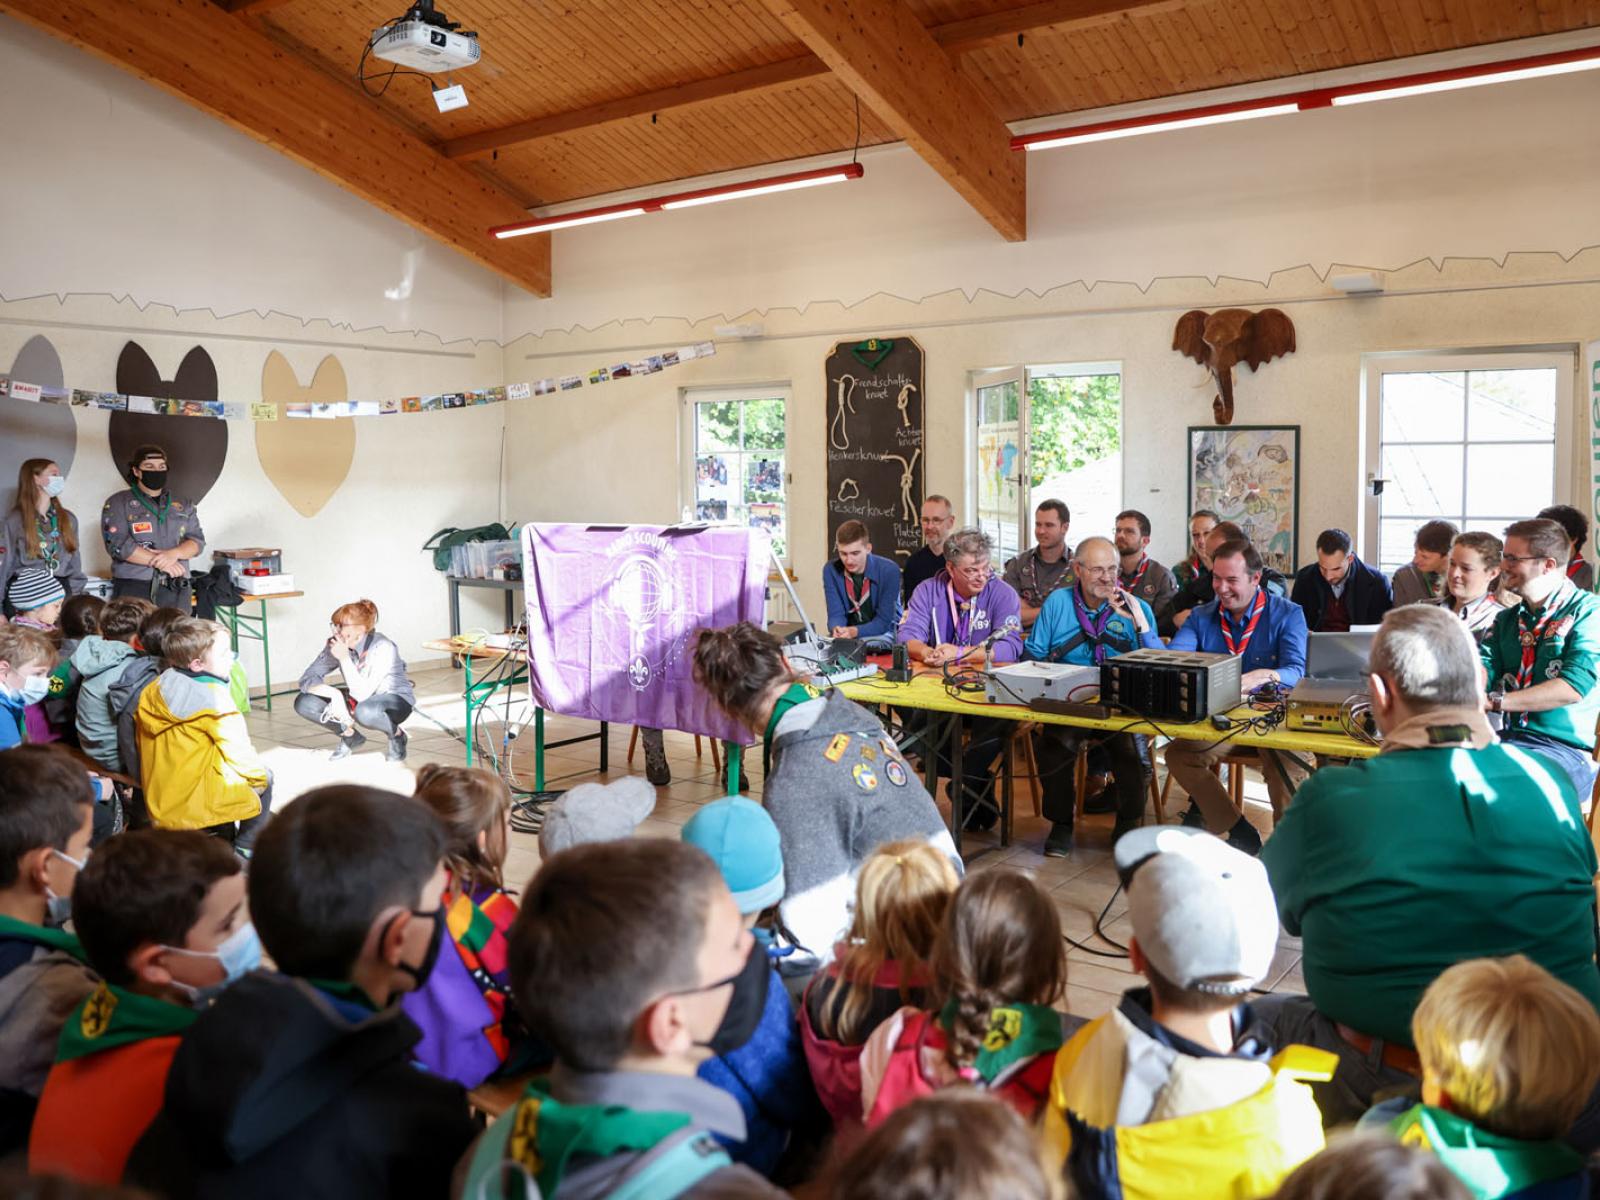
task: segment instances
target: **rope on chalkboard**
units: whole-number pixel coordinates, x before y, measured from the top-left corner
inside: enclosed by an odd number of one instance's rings
[[[902,470],[900,481],[902,510],[902,520],[908,522],[916,519],[917,511],[912,502],[914,467],[920,457],[921,449],[917,448],[909,461],[902,456],[891,454],[884,454],[880,456],[881,461],[894,461],[900,463]]]
[[[908,413],[908,409],[911,393],[917,391],[917,385],[908,382],[900,390],[897,397],[897,404],[903,427],[909,428],[911,424]]]
[[[859,381],[852,375],[844,374],[837,379],[837,408],[829,428],[829,444],[833,449],[846,450],[850,448],[847,420],[847,406],[849,415],[856,412],[852,396]]]

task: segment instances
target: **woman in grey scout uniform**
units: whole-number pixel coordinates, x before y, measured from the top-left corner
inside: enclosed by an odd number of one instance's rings
[[[802,946],[813,969],[831,959],[833,945],[849,928],[856,875],[862,863],[882,844],[905,838],[925,838],[950,856],[959,872],[962,864],[936,805],[876,717],[835,690],[822,691],[802,682],[785,659],[776,638],[745,621],[721,630],[701,630],[694,651],[694,676],[723,710],[764,739],[772,760],[761,798],[779,831],[786,883],[779,916]]]
[[[65,489],[66,479],[55,462],[44,457],[24,460],[19,471],[15,504],[0,528],[0,596],[4,596],[11,577],[26,569],[39,568],[55,577],[69,596],[83,592],[86,581],[79,550],[79,524],[76,516],[57,499]]]
[[[317,725],[332,724],[340,728],[340,741],[330,757],[337,761],[347,757],[367,741],[357,726],[372,729],[388,737],[387,762],[404,761],[408,739],[401,726],[415,709],[415,693],[396,643],[376,631],[378,608],[371,600],[362,599],[339,606],[329,618],[333,635],[301,676],[294,712]],[[336,687],[325,682],[336,671],[342,676],[343,687]]]
[[[177,607],[188,615],[193,605],[188,563],[203,552],[205,541],[196,506],[192,502],[172,496],[167,490],[167,459],[164,449],[153,444],[139,447],[127,463],[136,487],[113,494],[105,503],[102,515],[102,536],[113,563],[113,596],[144,596],[160,606]]]

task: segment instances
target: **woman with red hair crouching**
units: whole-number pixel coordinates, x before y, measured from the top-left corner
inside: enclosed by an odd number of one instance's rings
[[[346,758],[367,741],[357,726],[374,730],[388,737],[387,762],[404,761],[406,754],[406,735],[400,727],[415,709],[415,693],[396,643],[376,631],[379,610],[371,600],[363,599],[336,608],[331,618],[332,634],[323,650],[301,676],[294,706],[296,713],[314,723],[340,726],[340,741],[330,757],[334,760]],[[325,680],[335,672],[341,673],[342,686],[329,685]]]

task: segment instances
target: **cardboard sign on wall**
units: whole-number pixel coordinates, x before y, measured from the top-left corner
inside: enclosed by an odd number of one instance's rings
[[[340,403],[348,400],[348,387],[344,369],[336,357],[328,354],[318,366],[310,384],[302,387],[287,359],[275,350],[268,355],[262,373],[262,400],[277,405],[279,420],[255,423],[254,429],[258,456],[266,476],[292,507],[304,517],[313,517],[325,506],[347,478],[353,462],[356,442],[355,422],[348,418],[314,421],[285,419],[287,405],[294,403]]]
[[[70,408],[3,398],[0,402],[0,499],[1,511],[8,511],[15,503],[15,485],[22,462],[34,458],[46,458],[56,462],[63,474],[70,474],[76,447],[76,422]],[[42,335],[35,335],[21,347],[9,373],[10,378],[50,388],[64,387],[64,373],[59,357],[52,343]]]
[[[163,446],[168,456],[168,487],[173,495],[198,504],[217,482],[227,455],[228,423],[224,420],[173,417],[144,413],[112,412],[108,428],[111,453],[118,471],[134,486],[127,461],[142,443]],[[218,399],[218,379],[215,365],[205,350],[197,345],[186,354],[171,381],[163,378],[147,352],[136,342],[128,341],[119,356],[116,375],[116,390],[127,395],[210,402]]]

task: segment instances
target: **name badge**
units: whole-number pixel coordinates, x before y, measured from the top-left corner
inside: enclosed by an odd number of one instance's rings
[[[137,535],[150,535],[153,531],[153,526],[151,522],[135,522],[131,524],[130,529],[132,534]]]

